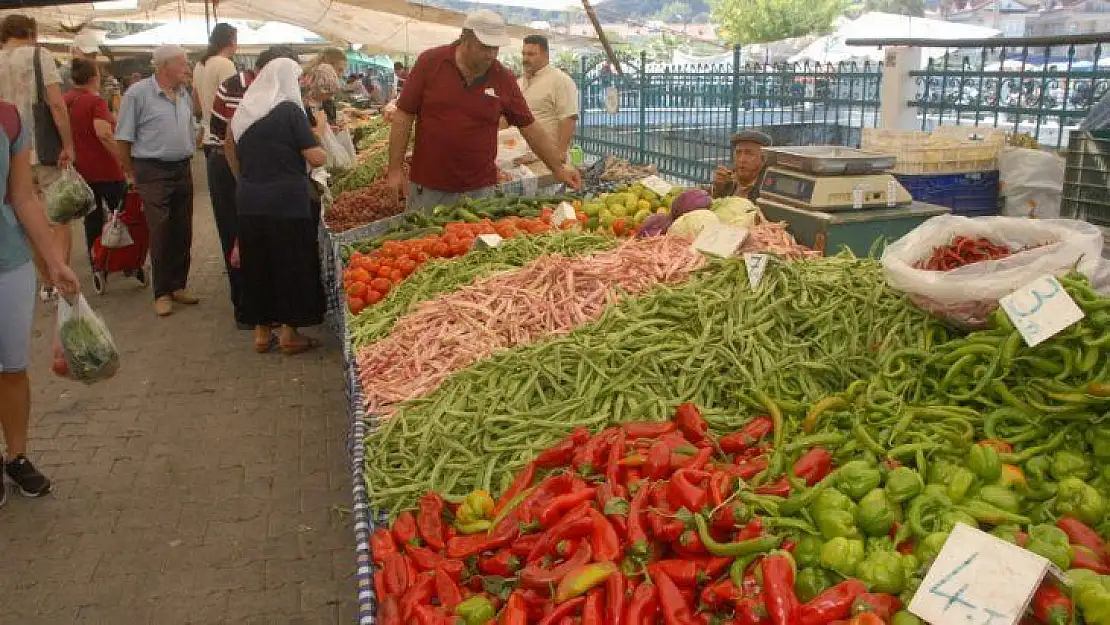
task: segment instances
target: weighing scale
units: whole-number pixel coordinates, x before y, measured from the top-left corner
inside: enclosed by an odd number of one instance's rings
[[[763,150],[768,167],[762,177],[757,203],[769,220],[786,222],[790,231],[800,243],[823,252],[835,253],[845,246],[861,257],[870,254],[876,241],[881,239],[896,240],[929,218],[950,212],[948,208],[914,201],[906,190],[888,170],[895,165],[896,157],[838,146],[789,146]]]

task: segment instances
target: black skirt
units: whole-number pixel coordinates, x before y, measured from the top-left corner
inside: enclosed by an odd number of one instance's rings
[[[298,327],[320,325],[324,320],[326,300],[321,278],[319,254],[317,248],[317,228],[312,218],[279,218],[239,215],[240,272],[242,287],[240,310],[243,322],[254,325],[280,324]]]

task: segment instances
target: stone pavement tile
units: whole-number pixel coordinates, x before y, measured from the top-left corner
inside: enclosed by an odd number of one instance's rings
[[[115,378],[87,387],[49,374],[53,308],[41,304],[36,317],[31,368],[33,403],[31,457],[55,482],[55,493],[39,501],[13,496],[0,512],[0,625],[187,623],[346,623],[355,621],[354,557],[349,516],[338,511],[350,508],[346,408],[338,343],[325,340],[325,348],[293,358],[253,353],[250,333],[235,330],[226,293],[226,283],[202,171],[196,168],[194,263],[189,287],[203,299],[198,307],[179,307],[168,319],[154,317],[150,294],[131,279],[110,275],[106,295],[87,294],[91,304],[105,319],[121,352],[122,369]],[[76,270],[86,286],[91,283],[88,266],[77,260]]]

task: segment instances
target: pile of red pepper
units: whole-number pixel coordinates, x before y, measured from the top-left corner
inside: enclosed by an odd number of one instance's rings
[[[991,260],[998,260],[1009,256],[1013,253],[1011,249],[1004,245],[998,245],[984,237],[973,238],[958,235],[947,245],[935,247],[929,258],[916,264],[916,268],[934,271],[947,271],[975,263]]]
[[[802,604],[795,595],[794,544],[774,534],[775,529],[734,496],[742,480],[762,481],[774,473],[775,455],[766,440],[775,434],[776,420],[765,416],[750,421],[741,431],[713,440],[697,407],[685,403],[669,423],[628,423],[593,435],[580,428],[529,464],[495,503],[482,490],[455,504],[432,492],[421,498],[418,513],[401,512],[390,529],[378,529],[372,536],[373,559],[380,566],[374,577],[381,625],[410,624],[590,625],[627,624],[817,625],[840,622],[863,625],[886,624],[902,605],[895,596],[869,593],[862,582],[849,578]],[[794,482],[813,486],[833,470],[830,452],[815,446],[790,467]],[[784,478],[755,492],[788,497],[792,482]]]

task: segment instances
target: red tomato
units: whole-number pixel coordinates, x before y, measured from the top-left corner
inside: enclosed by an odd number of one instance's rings
[[[398,284],[405,279],[405,274],[399,269],[394,269],[390,278],[394,284]]]
[[[427,262],[430,258],[429,254],[425,252],[421,251],[416,255],[415,260],[418,264],[422,264]]]
[[[383,294],[376,290],[368,290],[366,296],[366,301],[367,305],[373,305],[379,302],[383,299]]]
[[[446,244],[441,242],[434,245],[431,254],[433,256],[439,258],[447,257],[451,251]]]
[[[375,273],[376,277],[381,278],[387,278],[391,275],[392,271],[392,266],[384,264],[377,269]]]
[[[348,296],[353,297],[363,297],[367,290],[367,285],[363,282],[353,282],[346,290]]]
[[[369,285],[370,289],[374,291],[378,291],[383,294],[388,292],[392,285],[391,281],[384,277],[380,277],[371,281]]]
[[[362,269],[356,269],[350,272],[352,282],[364,282],[370,279],[370,275],[366,270]]]
[[[361,298],[355,297],[348,297],[347,301],[349,309],[351,313],[356,315],[360,313],[365,307],[365,302]]]

